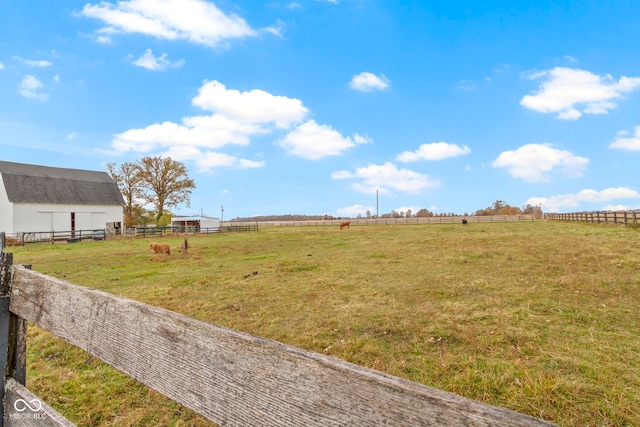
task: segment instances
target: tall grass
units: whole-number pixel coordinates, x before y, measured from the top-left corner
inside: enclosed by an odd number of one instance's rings
[[[193,316],[200,319],[336,357],[388,373],[567,426],[607,426],[640,425],[640,268],[640,232],[632,228],[552,222],[498,224],[363,226],[341,231],[338,227],[270,228],[254,233],[189,237],[189,254],[180,254],[181,237],[162,239],[172,245],[172,256],[152,256],[146,239],[137,239],[10,248],[17,263],[32,264],[35,271]],[[33,326],[28,333],[28,386],[77,424],[85,426],[210,425],[207,421]]]

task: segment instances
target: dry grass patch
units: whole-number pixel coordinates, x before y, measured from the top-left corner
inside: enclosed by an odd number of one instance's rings
[[[77,283],[173,310],[196,318],[326,354],[495,405],[547,419],[564,426],[640,425],[640,320],[637,311],[640,295],[640,234],[631,228],[550,222],[500,224],[363,226],[341,231],[335,227],[265,228],[256,233],[191,237],[188,256],[178,252],[182,238],[164,239],[172,245],[172,256],[152,256],[144,239],[12,248],[17,262],[33,264],[34,270]],[[29,337],[29,386],[78,424],[99,426],[144,425],[208,425],[202,419],[34,328]]]

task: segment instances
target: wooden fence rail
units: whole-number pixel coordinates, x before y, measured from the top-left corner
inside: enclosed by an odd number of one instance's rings
[[[226,426],[370,426],[377,425],[412,426],[551,426],[547,422],[511,411],[495,407],[349,363],[333,357],[308,351],[204,322],[170,311],[73,284],[32,271],[24,266],[12,265],[12,254],[2,253],[1,323],[2,355],[6,373],[1,389],[5,394],[3,414],[4,425],[55,426],[73,425],[27,390],[25,384],[26,321],[30,322],[80,348],[144,384],[217,423]]]
[[[596,223],[609,223],[629,225],[632,224],[637,224],[637,222],[640,218],[640,211],[596,211],[592,212],[557,213],[551,213],[545,214],[545,218],[549,220],[576,221],[582,221]]]

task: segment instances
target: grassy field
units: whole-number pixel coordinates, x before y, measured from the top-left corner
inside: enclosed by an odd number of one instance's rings
[[[259,232],[189,237],[190,249],[186,256],[178,251],[182,238],[164,238],[172,247],[172,256],[152,256],[145,239],[11,247],[16,263],[31,264],[36,271],[76,283],[165,308],[217,324],[333,356],[374,369],[567,426],[640,426],[640,232],[637,228],[553,222],[523,222],[506,224],[363,226],[340,231],[338,227],[263,228]],[[28,346],[28,386],[79,426],[205,426],[207,421],[44,332],[30,326]]]

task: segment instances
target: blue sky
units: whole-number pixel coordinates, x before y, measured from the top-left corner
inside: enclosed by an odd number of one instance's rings
[[[640,158],[640,3],[627,1],[378,1],[360,0],[236,1],[172,0],[76,1],[1,1],[0,6],[0,160],[80,169],[105,170],[106,163],[134,162],[145,156],[169,156],[185,164],[196,184],[190,207],[180,206],[173,213],[219,216],[224,205],[224,218],[278,214],[327,214],[343,217],[376,212],[376,200],[380,214],[425,208],[437,213],[471,213],[501,199],[513,206],[539,205],[547,212],[640,208],[638,165]]]

